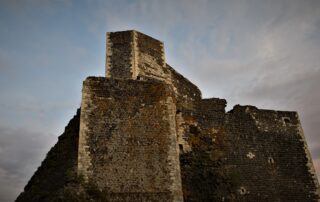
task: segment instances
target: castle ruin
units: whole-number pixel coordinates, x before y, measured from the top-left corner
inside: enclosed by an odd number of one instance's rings
[[[200,89],[166,63],[165,58],[164,46],[162,42],[137,31],[107,32],[106,77],[88,77],[83,83],[81,108],[70,122],[56,144],[49,153],[16,201],[162,201],[166,202],[191,201],[302,201],[318,201],[320,196],[319,185],[297,112],[264,110],[251,106],[236,105],[230,112],[225,112],[226,100],[217,98],[202,98]]]

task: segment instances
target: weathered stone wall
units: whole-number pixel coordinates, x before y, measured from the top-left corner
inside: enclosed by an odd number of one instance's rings
[[[194,103],[201,99],[201,93],[197,86],[196,86],[187,79],[173,69],[170,65],[166,64],[164,47],[163,42],[160,41],[137,31],[131,30],[132,31],[112,32],[107,33],[106,70],[106,78],[122,79],[145,80],[153,80],[164,81],[166,84],[172,84],[178,100],[177,107],[191,110],[195,108],[196,104]]]
[[[139,32],[135,32],[135,47],[136,52],[135,54],[137,59],[136,62],[138,73],[138,79],[145,80],[154,79],[162,81],[169,83],[171,82],[170,72],[166,66],[165,57],[164,46],[162,42]]]
[[[268,110],[259,110],[255,107],[245,106],[236,106],[230,113],[225,113],[226,100],[215,99],[204,99],[197,103],[197,111],[181,111],[176,116],[178,140],[180,151],[180,162],[184,201],[287,201],[319,201],[319,186],[297,113],[293,112],[284,112]]]
[[[258,110],[257,108],[249,106],[235,106],[233,110],[227,114],[226,126],[227,134],[233,146],[227,156],[226,165],[228,165],[228,172],[236,177],[238,190],[235,196],[236,201],[318,201],[318,197],[319,185],[316,178],[311,160],[308,155],[308,150],[301,130],[301,126],[296,112],[284,112],[268,110]]]
[[[58,142],[54,146],[48,153],[41,165],[37,170],[28,183],[25,187],[23,191],[16,200],[18,202],[27,202],[31,201],[36,202],[53,201],[57,200],[58,191],[59,192],[63,189],[66,184],[73,180],[76,175],[77,161],[78,139],[79,135],[80,109],[77,113],[69,123],[66,127],[64,132],[59,138]]]
[[[197,108],[196,114],[199,121],[205,126],[214,127],[219,128],[224,127],[225,119],[225,108],[227,103],[225,99],[213,98],[205,98],[207,99],[203,99],[198,103]]]
[[[180,150],[180,162],[184,201],[312,201],[319,201],[319,186],[297,113],[293,112],[284,112],[268,110],[259,110],[255,107],[245,106],[236,106],[230,113],[225,113],[226,100],[214,98],[210,99],[203,99],[197,103],[197,107],[195,111],[183,110],[178,112],[176,116],[178,142]]]
[[[134,62],[135,58],[134,47],[134,31],[124,31],[122,32],[111,32],[107,33],[107,42],[106,47],[107,45],[106,58],[106,77],[118,78],[127,79],[132,79],[136,76],[134,70],[135,70],[135,66]]]
[[[176,71],[169,65],[167,63],[166,67],[170,72],[171,77],[170,82],[172,85],[174,89],[177,99],[177,109],[180,111],[186,110],[193,111],[196,109],[197,105],[201,99],[201,92],[196,85],[195,85],[182,75]]]
[[[151,81],[117,80],[89,77],[84,83],[81,110],[80,137],[79,146],[79,162],[78,171],[89,181],[96,183],[101,190],[107,195],[108,201],[182,201],[182,195],[179,160],[176,136],[175,115],[175,96],[170,86],[162,82]]]
[[[231,187],[227,177],[224,172],[224,168],[222,164],[222,160],[226,154],[227,148],[229,146],[227,142],[224,125],[225,119],[225,112],[226,100],[215,98],[205,99],[198,102],[197,104],[196,110],[190,112],[183,110],[177,114],[177,122],[180,152],[180,162],[184,201],[222,201],[222,197],[226,200],[230,199],[231,191],[229,190]]]
[[[163,81],[170,82],[170,73],[166,66],[165,58],[164,47],[162,42],[144,34],[133,30],[128,31],[118,32],[111,32],[107,33],[107,40],[106,63],[106,77],[110,78],[142,80],[147,80],[154,79]]]

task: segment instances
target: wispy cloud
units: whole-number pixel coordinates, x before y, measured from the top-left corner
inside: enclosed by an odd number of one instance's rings
[[[53,144],[56,140],[56,136],[49,134],[45,132],[33,131],[28,128],[23,128],[17,129],[0,126],[1,141],[0,142],[0,182],[1,186],[0,195],[0,201],[11,201],[20,193],[35,170],[40,164],[48,150]]]

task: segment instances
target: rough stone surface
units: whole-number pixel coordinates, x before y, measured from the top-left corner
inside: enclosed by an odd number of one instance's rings
[[[309,156],[297,112],[287,112],[267,110],[260,110],[254,107],[248,106],[236,106],[232,111],[227,114],[226,128],[229,139],[236,143],[227,155],[226,163],[230,168],[230,172],[236,173],[239,179],[239,186],[237,194],[237,198],[242,201],[251,201],[255,200],[266,201],[316,201],[317,185],[315,179],[315,174]]]
[[[147,82],[132,80],[117,80],[93,77],[89,77],[84,83],[81,113],[79,154],[79,171],[88,180],[97,183],[98,187],[109,195],[109,200],[114,201],[127,198],[127,194],[131,194],[131,201],[145,201],[149,197],[162,201],[182,201],[180,172],[175,129],[175,99],[174,94],[170,86],[162,82],[152,81]]]
[[[133,40],[133,32],[120,32],[116,33],[107,33],[107,55],[106,62],[107,60],[106,67],[106,77],[120,78],[124,78],[128,79],[133,78],[134,59]]]
[[[252,106],[236,106],[229,112],[225,112],[226,100],[217,98],[202,99],[200,89],[165,62],[164,46],[162,42],[137,31],[107,32],[106,77],[88,77],[83,84],[81,112],[70,123],[56,145],[48,154],[41,166],[16,201],[77,201],[215,201],[265,201],[269,202],[282,201],[319,201],[319,185],[297,113],[271,110],[262,110]],[[65,173],[70,170],[77,170],[77,177],[70,181]],[[51,163],[52,158],[56,164]]]
[[[170,73],[166,67],[163,43],[151,37],[139,32],[135,31],[124,31],[122,32],[113,32],[107,33],[107,46],[106,69],[106,77],[110,78],[118,79],[116,78],[125,79],[144,80],[155,79],[170,82]]]

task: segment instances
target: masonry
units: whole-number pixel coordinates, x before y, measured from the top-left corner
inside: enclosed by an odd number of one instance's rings
[[[69,166],[61,166],[65,158],[57,158],[57,164],[48,163],[53,157],[49,155],[32,178],[17,201],[53,201],[59,196],[63,198],[67,196],[66,190],[74,189],[87,194],[84,198],[88,199],[91,192],[80,186],[70,186],[70,181],[64,180],[66,171],[76,172],[79,177],[83,178],[85,184],[93,184],[101,195],[103,201],[319,201],[319,185],[297,112],[262,110],[250,105],[244,106],[237,105],[229,112],[225,112],[226,100],[217,98],[202,98],[201,91],[196,86],[166,63],[163,42],[136,31],[107,32],[106,55],[106,77],[88,77],[83,83],[81,109],[72,123],[76,124],[71,133],[66,131],[67,138],[59,138],[57,145],[48,153],[69,151]],[[51,185],[52,177],[50,173],[60,177],[55,186]]]

